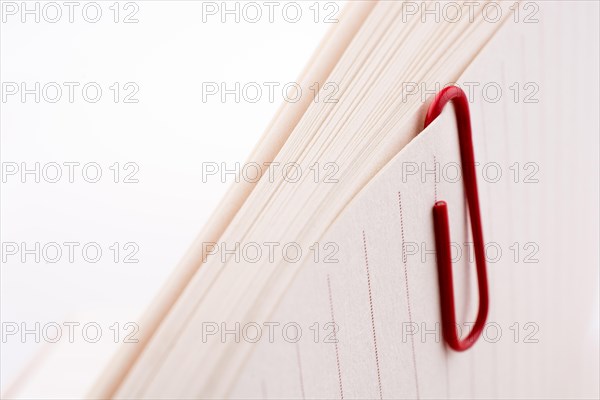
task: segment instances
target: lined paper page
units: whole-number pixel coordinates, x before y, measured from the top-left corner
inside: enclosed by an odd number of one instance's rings
[[[263,333],[239,374],[240,378],[229,394],[234,398],[546,398],[598,397],[598,172],[596,167],[598,158],[598,35],[584,35],[591,29],[597,31],[597,3],[553,3],[540,4],[537,23],[526,24],[509,21],[480,54],[459,82],[470,97],[477,175],[487,257],[491,305],[484,336],[469,350],[460,354],[445,347],[441,332],[432,207],[436,199],[448,202],[454,259],[454,277],[458,319],[466,333],[468,322],[474,320],[478,302],[469,225],[461,179],[455,180],[456,166],[460,165],[457,132],[451,107],[414,140],[355,198],[319,243],[321,254],[304,266],[269,321],[255,321]],[[239,340],[254,338],[253,326],[245,325],[247,335]],[[499,98],[493,91],[497,86],[503,91]],[[469,85],[480,84],[470,92]]]

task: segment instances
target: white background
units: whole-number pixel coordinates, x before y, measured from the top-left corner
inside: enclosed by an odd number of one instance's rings
[[[135,321],[177,263],[233,181],[214,178],[202,183],[202,162],[233,163],[244,162],[284,98],[280,87],[295,81],[331,23],[324,22],[327,16],[338,17],[342,6],[310,1],[299,2],[302,14],[295,24],[295,5],[283,12],[285,3],[275,2],[271,23],[267,4],[257,2],[263,16],[254,24],[255,11],[237,2],[239,23],[234,12],[222,23],[222,2],[207,2],[217,7],[217,15],[206,14],[200,1],[155,1],[119,2],[118,22],[114,22],[115,1],[98,1],[102,15],[97,23],[86,22],[82,8],[90,2],[77,2],[71,24],[68,7],[58,1],[62,16],[56,23],[47,21],[56,18],[56,8],[44,7],[45,2],[26,2],[29,9],[39,8],[39,23],[35,14],[23,14],[21,2],[2,1],[2,24],[0,30],[0,79],[3,83],[0,122],[1,135],[0,148],[3,172],[24,162],[29,169],[40,163],[40,171],[52,162],[62,165],[62,179],[52,184],[41,176],[38,184],[33,174],[3,176],[1,195],[1,242],[24,244],[29,248],[51,242],[78,242],[71,264],[62,244],[63,255],[57,263],[36,262],[32,254],[23,262],[20,255],[3,254],[1,272],[1,319],[34,328],[35,323],[61,322],[84,316],[84,321],[93,321],[98,313],[118,309],[127,321]],[[14,335],[2,345],[1,378],[3,390],[44,345],[43,337],[38,344],[32,334],[23,341]],[[217,95],[202,101],[203,82],[225,83],[228,88],[254,82],[263,87],[263,96],[255,103],[228,96],[224,103]],[[8,95],[5,90],[10,82],[26,84],[29,89],[56,81],[63,89],[61,100],[55,103],[47,102],[56,92],[41,93],[40,103],[35,103],[35,95]],[[98,243],[103,252],[99,262],[85,262],[80,249],[86,242]],[[103,171],[99,183],[87,183],[82,174],[82,164],[97,162]],[[100,100],[93,104],[82,97],[82,86],[95,81],[103,90]],[[135,263],[123,263],[123,244],[133,242],[139,246]],[[137,164],[136,183],[124,183],[126,162]],[[123,103],[128,81],[139,87],[134,103]],[[76,162],[74,182],[70,183],[65,162]],[[72,103],[63,82],[77,82]],[[274,99],[269,99],[265,82],[277,82]],[[122,250],[116,263],[110,245],[119,242]],[[118,161],[121,173],[116,184],[113,170],[108,168]],[[120,87],[118,102],[114,102],[114,91],[108,88],[117,81]],[[86,9],[88,19],[95,19],[95,6]],[[49,167],[46,171],[52,180],[56,170]],[[123,23],[127,15],[139,22]],[[234,10],[236,2],[228,2],[228,7]],[[93,168],[86,177],[94,178]]]

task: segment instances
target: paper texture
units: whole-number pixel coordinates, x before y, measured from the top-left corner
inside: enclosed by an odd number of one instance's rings
[[[229,394],[234,398],[533,398],[598,397],[598,172],[594,166],[598,159],[597,76],[598,35],[583,36],[595,21],[588,3],[553,3],[543,6],[538,24],[507,24],[487,46],[458,83],[480,83],[470,96],[477,175],[488,266],[491,307],[483,337],[465,353],[454,353],[444,345],[439,325],[440,313],[432,213],[433,201],[444,200],[449,204],[451,235],[455,248],[454,278],[459,322],[473,322],[477,306],[476,273],[469,260],[472,248],[462,182],[455,180],[456,166],[460,165],[457,132],[451,107],[402,151],[353,201],[319,243],[321,248],[333,244],[335,263],[325,263],[323,255],[305,265],[270,320],[254,322],[262,328],[262,336],[240,372],[240,378]],[[254,338],[252,327],[248,326],[240,341]],[[502,89],[502,96],[492,95],[494,85]],[[276,326],[270,341],[267,326]],[[488,94],[480,89],[490,82]],[[221,338],[234,341],[232,334]]]

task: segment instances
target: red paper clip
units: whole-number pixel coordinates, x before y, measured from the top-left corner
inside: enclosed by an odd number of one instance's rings
[[[476,321],[467,337],[463,341],[458,337],[456,320],[450,242],[450,231],[448,217],[447,204],[443,201],[437,201],[433,208],[434,221],[442,320],[443,335],[449,346],[456,351],[463,351],[471,347],[479,337],[483,329],[487,317],[489,302],[485,255],[478,194],[468,100],[464,92],[455,85],[444,89],[436,96],[428,110],[425,121],[425,128],[438,117],[446,104],[451,100],[454,104],[455,114],[457,122],[465,193],[469,212],[474,243],[474,249],[478,283],[479,299],[479,308]]]

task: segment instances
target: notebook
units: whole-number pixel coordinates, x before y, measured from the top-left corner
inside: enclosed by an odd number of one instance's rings
[[[599,397],[598,244],[598,53],[598,4],[594,2],[514,2],[430,3],[379,1],[350,3],[309,64],[299,82],[336,82],[337,93],[329,102],[308,98],[282,107],[248,161],[263,166],[259,178],[234,185],[141,322],[138,343],[119,346],[116,351],[77,359],[75,347],[67,345],[35,364],[6,394],[7,398],[295,398],[595,398]],[[435,233],[432,208],[438,200],[448,204],[457,322],[462,338],[471,330],[480,304],[470,216],[466,202],[457,123],[452,103],[447,104],[439,117],[424,129],[425,115],[435,95],[450,85],[460,87],[468,97],[489,292],[489,312],[481,335],[469,349],[457,353],[447,345],[443,331]],[[78,384],[65,371],[80,371]]]

